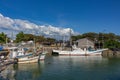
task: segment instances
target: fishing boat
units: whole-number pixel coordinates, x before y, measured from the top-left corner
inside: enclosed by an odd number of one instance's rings
[[[78,48],[74,45],[73,47],[72,45],[72,50],[53,50],[53,53],[57,53],[58,55],[71,56],[97,56],[101,55],[104,50],[108,50],[107,49],[103,49],[93,50],[88,50],[85,48],[84,50],[80,48]]]
[[[17,60],[17,63],[33,63],[41,61],[43,61],[45,58],[46,53],[44,52],[43,52],[38,55],[32,53],[24,54],[26,55],[17,56],[16,55],[15,60]]]
[[[34,56],[34,55],[29,53],[29,54],[24,55],[20,56],[16,56],[14,60],[16,60],[17,63],[33,63],[38,62],[39,58],[39,56]]]
[[[70,41],[69,39],[70,43],[70,47],[72,47],[71,50],[62,50],[62,48],[59,50],[55,50],[53,49],[52,53],[53,51],[53,55],[54,53],[59,55],[70,56],[96,56],[101,55],[104,50],[108,50],[107,49],[103,49],[91,50],[88,49],[88,45],[85,45],[87,46],[83,49],[77,47],[76,44],[72,45],[71,31],[71,28],[70,31]],[[85,42],[88,43],[88,40]],[[61,47],[62,47],[62,46],[61,45]]]
[[[38,53],[40,54],[36,54],[33,52],[28,52],[26,53],[23,48],[14,47],[10,47],[9,49],[10,53],[10,58],[13,59],[18,63],[34,63],[45,59],[45,57],[46,53],[44,52]]]

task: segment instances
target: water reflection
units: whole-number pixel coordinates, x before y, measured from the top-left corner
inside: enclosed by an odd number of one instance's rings
[[[11,80],[120,80],[119,73],[120,75],[120,59],[114,58],[104,58],[100,56],[51,56],[46,58],[45,62],[36,63],[30,64],[26,64],[12,65],[9,67],[3,72],[4,76],[5,77],[10,79]]]
[[[40,78],[41,72],[42,74],[42,69],[44,66],[44,62],[40,62],[40,63],[24,64],[18,64],[10,65],[6,70],[2,72],[3,77],[6,78],[10,79],[11,80],[36,80],[39,76]]]
[[[80,66],[84,68],[87,67],[94,67],[95,66],[96,67],[98,65],[107,64],[108,63],[108,59],[106,58],[101,57],[103,56],[57,56],[59,57],[54,57],[54,61],[55,60],[58,62],[60,62],[60,64],[64,64],[66,62],[67,63],[68,61],[69,65],[76,66]]]
[[[44,75],[43,73],[41,78],[40,76],[38,80],[80,80],[78,79],[85,80],[99,80],[101,79],[99,76],[100,79],[94,79],[94,75],[96,75],[97,76],[96,72],[100,73],[97,75],[100,76],[99,75],[103,73],[100,71],[104,71],[104,66],[108,65],[108,60],[107,58],[103,58],[100,56],[96,57],[98,56],[93,57],[91,56],[87,57],[79,56],[57,56],[53,57],[50,57],[52,58],[45,62],[49,63],[51,64],[46,64],[45,67],[46,68],[44,72]],[[88,78],[90,78],[91,76],[91,79]],[[92,73],[94,74],[91,74]],[[89,74],[89,77],[88,76]]]

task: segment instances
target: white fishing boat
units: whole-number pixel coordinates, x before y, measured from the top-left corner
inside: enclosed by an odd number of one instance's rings
[[[17,56],[16,55],[15,61],[16,59],[17,63],[33,63],[38,62],[39,58],[39,56],[35,56],[32,54],[25,54],[27,55]]]
[[[45,52],[39,53],[41,54],[36,54],[32,52],[25,53],[24,49],[22,48],[15,47],[11,47],[9,48],[10,54],[9,52],[10,56],[10,59],[14,59],[17,63],[34,63],[45,59],[45,54],[46,56]]]
[[[35,63],[41,61],[43,61],[45,58],[46,53],[44,52],[40,53],[39,55],[33,54],[31,53],[19,56],[16,56],[15,60],[17,60],[17,63]]]
[[[57,53],[58,55],[71,56],[96,56],[101,55],[104,50],[108,50],[107,49],[103,49],[93,50],[88,50],[85,48],[84,50],[80,48],[78,48],[74,45],[73,47],[72,45],[72,50],[71,51],[69,50],[70,51],[64,50],[53,50],[53,53]]]
[[[88,41],[87,39],[86,44],[87,44],[84,49],[79,48],[75,45],[76,44],[72,45],[71,30],[70,28],[70,46],[72,46],[71,50],[63,50],[62,51],[63,46],[61,46],[62,48],[59,50],[55,50],[53,49],[52,53],[53,51],[53,55],[54,53],[59,55],[70,56],[96,56],[101,55],[104,50],[108,50],[107,49],[103,49],[91,50],[86,49],[90,47],[88,45]]]

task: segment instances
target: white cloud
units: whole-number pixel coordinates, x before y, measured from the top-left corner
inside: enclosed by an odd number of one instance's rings
[[[1,14],[0,15],[0,32],[4,32],[8,34],[11,32],[17,33],[21,31],[25,32],[26,33],[31,33],[47,36],[56,36],[54,35],[59,36],[64,36],[62,35],[66,36],[69,36],[70,32],[70,28],[55,27],[51,25],[38,25],[30,22],[26,20],[16,19],[12,19],[8,17],[6,17]],[[71,29],[72,34],[75,34],[75,32]]]
[[[15,22],[11,19],[7,17],[4,17],[1,13],[0,16],[0,27],[8,28],[12,28],[12,26],[14,23]]]

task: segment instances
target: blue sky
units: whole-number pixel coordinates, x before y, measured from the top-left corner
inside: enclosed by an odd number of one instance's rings
[[[120,30],[119,32],[120,26],[120,0],[0,0],[0,13],[5,16],[10,18],[15,19],[27,20],[38,25],[49,25],[66,28],[71,28],[76,32],[82,33],[91,32],[102,32],[105,30],[106,33],[112,32],[118,34],[120,34]]]

